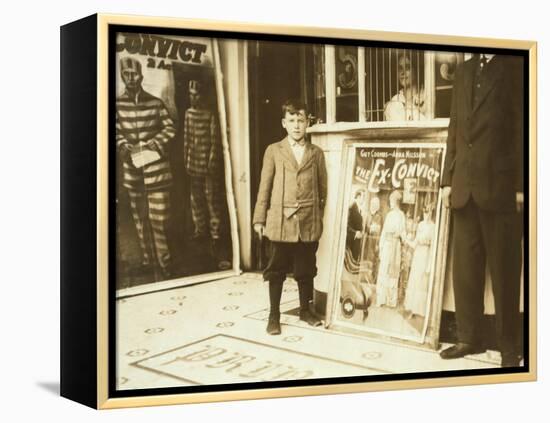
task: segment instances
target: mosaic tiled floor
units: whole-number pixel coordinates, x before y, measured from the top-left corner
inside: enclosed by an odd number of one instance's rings
[[[265,331],[268,306],[268,288],[259,275],[245,274],[240,276],[197,285],[121,299],[117,300],[117,313],[118,389],[156,388],[193,385],[349,376],[498,367],[499,358],[496,353],[490,352],[458,360],[442,361],[436,351],[401,346],[391,343],[345,334],[320,327],[313,328],[300,321],[297,316],[298,294],[296,283],[291,280],[286,280],[282,300],[282,335],[270,336]]]

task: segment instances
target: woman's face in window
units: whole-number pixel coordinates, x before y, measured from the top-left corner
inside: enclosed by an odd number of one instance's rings
[[[399,84],[403,87],[410,87],[412,84],[412,76],[413,78],[412,72],[411,63],[409,58],[405,56],[401,56],[398,63]]]

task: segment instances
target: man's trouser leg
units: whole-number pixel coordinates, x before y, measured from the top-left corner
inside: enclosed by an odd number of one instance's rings
[[[503,355],[520,353],[518,342],[518,331],[520,327],[520,317],[519,306],[520,294],[521,258],[522,216],[514,210],[507,212],[488,212],[480,210],[480,219],[482,223],[482,230],[492,284],[495,307],[496,335],[500,350]]]
[[[214,240],[220,239],[221,211],[221,193],[220,184],[216,177],[217,176],[207,176],[205,179],[205,195],[209,217],[208,221],[209,225],[211,238]]]
[[[145,220],[148,214],[148,206],[144,192],[135,190],[128,190],[132,214],[139,240],[142,257],[142,264],[150,264],[150,257],[144,231]]]
[[[159,191],[157,192],[149,192],[148,195],[149,217],[153,234],[153,238],[157,260],[161,268],[166,271],[170,263],[170,253],[167,241],[166,232],[167,225],[170,215],[170,195],[168,191]]]
[[[205,192],[206,190],[206,178],[199,176],[190,176],[190,186],[191,208],[193,223],[194,221],[195,231],[194,236],[206,236],[208,229],[208,209]]]
[[[453,283],[455,302],[455,312],[457,327],[457,337],[459,342],[475,345],[481,345],[482,341],[480,331],[480,327],[484,311],[484,298],[485,276],[486,255],[478,209],[471,198],[463,208],[453,210],[453,237]]]

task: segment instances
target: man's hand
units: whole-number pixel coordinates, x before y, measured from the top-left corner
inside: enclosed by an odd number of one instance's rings
[[[128,143],[127,142],[123,144],[122,144],[119,150],[121,158],[123,161],[127,161],[130,157],[131,154],[133,150],[132,146]]]
[[[149,140],[146,144],[145,142],[145,147],[160,154],[161,154],[161,152],[155,140]]]
[[[442,197],[443,205],[447,208],[449,208],[451,205],[451,188],[450,186],[446,186],[442,188]]]
[[[260,240],[263,236],[264,231],[265,229],[265,225],[261,223],[256,223],[253,228],[260,238]]]
[[[516,209],[519,213],[523,212],[524,206],[524,193],[522,192],[516,192]]]
[[[360,231],[356,231],[355,234],[354,239],[361,239],[363,237],[363,233]]]

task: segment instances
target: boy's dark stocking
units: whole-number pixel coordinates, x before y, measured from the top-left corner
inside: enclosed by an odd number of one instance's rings
[[[310,303],[313,298],[313,279],[304,279],[299,281],[298,282],[299,293],[300,307],[300,319],[306,322],[312,326],[319,326],[323,323],[319,318],[310,311]]]
[[[283,285],[283,281],[275,280],[269,280],[269,289],[270,311],[268,320],[268,324],[266,330],[269,334],[273,335],[277,335],[281,333],[280,320],[280,302],[282,294]]]

